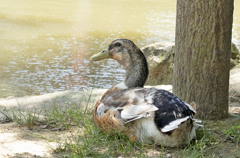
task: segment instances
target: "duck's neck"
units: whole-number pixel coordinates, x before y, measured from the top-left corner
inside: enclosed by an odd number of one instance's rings
[[[141,53],[143,52],[139,52],[139,53],[134,54],[134,56],[130,56],[132,57],[125,63],[123,63],[124,68],[126,72],[125,75],[125,80],[116,86],[117,86],[122,89],[126,89],[136,87],[143,87],[148,77],[148,67],[147,62],[145,56]]]

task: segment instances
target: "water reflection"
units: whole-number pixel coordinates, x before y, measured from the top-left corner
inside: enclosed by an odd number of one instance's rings
[[[46,45],[46,42],[50,41],[49,45],[44,48],[42,48],[31,46],[25,47],[24,52],[31,52],[29,53],[22,53],[17,51],[7,58],[7,56],[1,63],[1,82],[1,93],[3,97],[11,95],[20,96],[24,95],[41,94],[48,92],[51,92],[63,90],[79,90],[94,87],[109,88],[110,84],[105,81],[111,81],[111,83],[117,82],[123,79],[123,71],[114,61],[110,60],[100,62],[92,63],[88,60],[91,50],[87,44],[82,44],[87,41],[78,40],[76,37],[66,40],[59,40],[54,42],[54,37],[43,39],[34,39],[33,43],[37,43],[40,45]],[[98,50],[92,50],[95,52]]]
[[[113,40],[117,38],[128,38],[133,40],[140,47],[159,41],[174,41],[175,31],[175,12],[176,0],[167,2],[163,0],[132,0],[134,1],[123,0],[119,1],[115,0],[104,0],[100,1],[96,0],[72,0],[68,1],[62,0],[43,0],[39,1],[25,0],[0,0],[0,29],[0,97],[15,96],[33,95],[64,90],[81,90],[93,87],[106,88],[123,80],[123,70],[114,60],[108,60],[96,62],[90,62],[89,58],[92,54],[102,50]],[[240,31],[240,20],[235,18],[233,37],[234,42],[240,46],[240,39],[239,35]]]

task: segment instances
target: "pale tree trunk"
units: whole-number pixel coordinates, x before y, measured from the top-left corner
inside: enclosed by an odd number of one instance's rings
[[[176,46],[174,61],[173,94],[175,94],[187,102],[195,101],[197,106],[197,115],[199,118],[210,119],[220,119],[228,117],[228,99],[229,77],[231,43],[233,12],[233,0],[177,0],[176,34],[175,40]]]

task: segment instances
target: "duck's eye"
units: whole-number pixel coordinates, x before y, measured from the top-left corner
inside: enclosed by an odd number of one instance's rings
[[[115,47],[119,47],[123,45],[122,44],[118,42],[114,44]]]

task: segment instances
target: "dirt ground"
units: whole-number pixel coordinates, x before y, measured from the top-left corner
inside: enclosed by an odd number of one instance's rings
[[[10,123],[2,124],[0,126],[1,127],[0,132],[0,153],[1,157],[52,157],[51,151],[51,147],[52,148],[56,147],[57,144],[53,142],[51,143],[47,142],[44,138],[39,138],[39,135],[44,135],[44,137],[51,137],[51,135],[56,135],[56,132],[52,133],[42,131],[34,130],[29,130],[25,127],[22,127],[13,122]]]
[[[61,138],[68,135],[70,131],[53,131],[46,129],[38,129],[40,128],[30,130],[25,127],[19,126],[16,122],[4,123],[0,123],[0,157],[7,158],[18,158],[45,157],[49,158],[54,157],[52,150],[58,146],[57,140]],[[95,103],[97,99],[107,90],[103,89],[101,90],[95,90],[91,92],[79,92],[67,91],[41,95],[42,96],[28,96],[20,98],[6,98],[0,99],[0,112],[4,108],[17,108],[17,109],[25,112],[42,108],[51,108],[53,104],[59,107],[63,106],[67,104],[77,104],[80,102],[88,100],[88,95],[91,94],[91,102]],[[235,71],[231,71],[230,82],[229,108],[229,112],[233,114],[240,114],[240,66]],[[160,86],[157,88],[161,88],[171,90],[171,86]],[[4,115],[0,114],[0,119],[4,119]],[[52,138],[55,140],[50,141]]]
[[[19,158],[44,157],[49,158],[54,157],[52,154],[52,149],[56,148],[59,143],[57,143],[58,139],[68,136],[70,131],[52,131],[48,129],[34,128],[30,130],[26,127],[21,126],[14,122],[7,123],[3,121],[1,121],[5,123],[0,123],[0,158]],[[100,90],[86,91],[88,92],[72,91],[68,91],[58,92],[36,96],[27,96],[19,98],[12,98],[12,97],[0,99],[0,115],[0,120],[5,118],[1,111],[4,111],[4,108],[8,108],[19,110],[23,112],[30,112],[39,111],[42,109],[51,109],[54,105],[60,108],[67,105],[83,103],[88,101],[88,97],[91,93],[91,98],[90,102],[95,103],[97,99],[107,90],[105,89],[98,89]],[[44,115],[44,112],[40,114]]]

